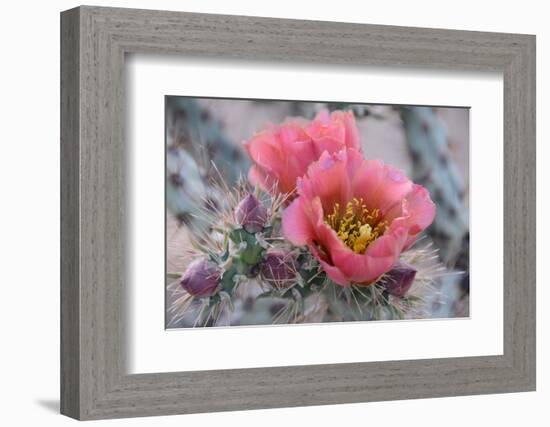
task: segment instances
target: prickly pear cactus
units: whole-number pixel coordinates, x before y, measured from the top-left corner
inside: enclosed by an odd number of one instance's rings
[[[214,272],[189,268],[172,284],[171,289],[178,297],[171,308],[173,314],[172,323],[177,325],[191,312],[194,319],[193,326],[203,326],[247,323],[273,323],[273,317],[284,318],[286,323],[303,313],[297,306],[297,301],[301,299],[301,294],[297,289],[303,287],[302,277],[297,270],[297,261],[301,251],[280,238],[280,212],[284,197],[262,197],[246,190],[244,185],[227,195],[230,206],[216,211],[216,216],[205,214],[207,219],[214,224],[213,231],[203,238],[196,248],[192,258],[209,260],[218,267]],[[217,279],[217,287],[211,287],[211,280],[205,280],[206,276]],[[294,308],[291,313],[288,308],[291,304]],[[198,282],[203,286],[193,286]]]
[[[373,283],[342,286],[333,283],[307,247],[294,247],[281,233],[281,216],[290,195],[277,195],[261,192],[239,177],[239,172],[248,170],[248,160],[223,136],[222,127],[195,99],[175,98],[169,106],[172,112],[167,121],[168,206],[171,211],[194,232],[193,247],[186,255],[189,261],[168,273],[168,327],[182,327],[303,323],[403,319],[453,316],[448,313],[434,311],[435,304],[446,308],[446,302],[459,300],[457,296],[441,297],[447,287],[440,285],[448,280],[447,271],[440,261],[467,271],[467,249],[462,248],[468,234],[468,218],[462,202],[464,191],[458,173],[451,162],[444,128],[430,109],[397,107],[391,112],[394,119],[400,114],[413,164],[413,180],[425,186],[438,204],[436,221],[429,231],[436,244],[428,237],[419,239],[415,245],[402,253],[397,263]],[[337,109],[343,106],[338,104],[295,103],[289,106],[294,115],[310,118],[321,108]],[[387,119],[369,106],[352,106],[356,117]],[[457,289],[454,282],[447,289]]]
[[[229,203],[227,207],[204,215],[214,226],[197,241],[186,271],[169,273],[171,298],[173,302],[169,309],[169,327],[210,326],[370,320],[417,318],[425,316],[425,296],[434,294],[433,279],[444,270],[438,262],[436,252],[429,242],[423,242],[403,253],[400,263],[380,278],[377,283],[367,287],[354,286],[340,287],[329,280],[317,261],[307,249],[294,246],[282,237],[281,214],[286,202],[286,196],[274,196],[252,190],[242,182],[236,189],[227,192]]]

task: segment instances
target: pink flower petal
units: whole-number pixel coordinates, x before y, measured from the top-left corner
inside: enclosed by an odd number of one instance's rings
[[[399,170],[378,160],[364,160],[364,164],[360,168],[356,169],[356,173],[353,178],[353,190],[355,194],[363,199],[369,209],[378,209],[384,214],[391,207],[400,201],[411,191],[413,183]]]
[[[421,185],[415,184],[411,192],[407,195],[406,199],[408,204],[408,209],[410,216],[410,223],[409,234],[416,234],[429,226],[433,221],[435,217],[436,209],[435,205],[431,199],[428,190]]]
[[[345,143],[347,148],[351,148],[361,152],[360,134],[357,127],[354,115],[350,110],[346,112],[337,112],[333,113],[342,115],[342,120],[344,124],[345,130]]]
[[[277,187],[261,187],[268,191],[291,193],[295,188],[297,179],[305,174],[309,165],[318,160],[323,152],[334,153],[347,148],[353,148],[360,149],[359,136],[352,112],[334,112],[330,114],[324,110],[311,122],[300,120],[288,120],[278,126],[270,125],[250,139],[244,143],[246,150],[257,168],[261,171],[263,178],[256,181],[261,184],[267,182],[278,182]],[[250,176],[258,178],[257,170]]]
[[[333,212],[334,206],[338,203],[341,208],[344,207],[351,196],[351,188],[346,165],[346,158],[347,154],[344,150],[339,152],[331,154],[324,152],[321,156],[319,160],[311,165],[308,170],[307,179],[308,184],[304,185],[304,189],[320,198],[325,214],[329,214]]]
[[[407,249],[415,243],[418,234],[432,223],[435,217],[436,211],[435,205],[431,199],[426,188],[415,184],[412,191],[407,195],[406,199],[408,215],[406,222],[408,227],[408,239],[403,249]]]
[[[310,242],[315,234],[309,217],[306,212],[307,207],[304,206],[305,202],[303,199],[297,198],[283,211],[282,220],[282,225],[283,235],[292,243],[297,246],[303,246]]]
[[[319,252],[313,245],[310,249],[321,265],[323,269],[327,274],[329,278],[339,285],[344,286],[351,286],[351,281],[348,276],[345,275],[338,267],[334,266],[323,260]]]
[[[249,155],[254,161],[258,165],[267,170],[272,170],[279,165],[282,158],[282,151],[280,146],[272,133],[264,131],[257,134],[251,139],[245,142],[244,145]]]

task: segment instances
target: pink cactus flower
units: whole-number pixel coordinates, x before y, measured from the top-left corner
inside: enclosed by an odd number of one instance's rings
[[[249,179],[253,185],[257,184],[264,190],[275,193],[293,193],[296,187],[296,180],[305,174],[309,165],[320,157],[323,152],[334,153],[346,148],[360,149],[360,140],[354,117],[352,112],[335,111],[330,114],[324,109],[310,122],[299,119],[290,119],[278,126],[271,125],[244,143],[247,151],[254,164],[249,173]]]
[[[368,286],[391,269],[398,260],[401,253],[414,243],[418,234],[432,223],[435,215],[435,206],[425,188],[412,182],[400,171],[378,160],[367,160],[356,150],[343,150],[336,153],[323,153],[318,161],[310,166],[306,176],[298,180],[297,189],[298,197],[283,211],[283,232],[286,238],[296,245],[307,245],[329,277],[336,283],[343,286],[355,284]]]

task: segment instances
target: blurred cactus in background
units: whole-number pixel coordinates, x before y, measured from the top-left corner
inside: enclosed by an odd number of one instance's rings
[[[248,167],[248,160],[241,150],[224,136],[221,123],[206,109],[201,107],[195,98],[167,97],[166,134],[166,162],[167,174],[166,201],[168,210],[176,217],[179,222],[199,231],[208,226],[198,214],[204,206],[225,200],[210,183],[221,178],[230,185],[235,184],[243,171]]]
[[[468,213],[464,206],[465,185],[449,153],[449,144],[446,130],[440,119],[432,109],[427,107],[417,107],[411,108],[401,107],[400,112],[403,122],[413,166],[412,179],[427,188],[439,207],[435,220],[431,227],[430,234],[439,248],[442,260],[467,270],[468,232],[469,228]]]
[[[439,249],[441,259],[448,268],[462,272],[460,279],[459,298],[467,298],[469,294],[469,222],[468,211],[465,205],[465,185],[451,156],[447,131],[441,120],[432,108],[426,107],[400,107],[399,110],[403,123],[413,167],[412,179],[427,188],[438,207],[436,217],[428,232]]]

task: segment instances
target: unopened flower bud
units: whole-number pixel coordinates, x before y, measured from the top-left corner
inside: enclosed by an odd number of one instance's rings
[[[264,227],[268,218],[268,210],[254,195],[250,194],[243,199],[242,199],[236,208],[235,213],[236,220],[248,233],[255,233],[261,231]]]
[[[263,278],[274,285],[279,289],[283,289],[289,286],[293,282],[296,277],[297,271],[297,267],[295,258],[291,253],[280,250],[270,250],[265,256],[261,265],[261,273]]]
[[[181,286],[190,294],[197,297],[205,297],[214,295],[217,291],[220,285],[221,273],[219,269],[215,263],[205,258],[201,258],[191,262],[182,276],[180,282]]]
[[[391,294],[398,297],[403,297],[413,284],[417,271],[411,266],[403,262],[399,261],[390,271],[385,274],[383,284],[387,291]]]

